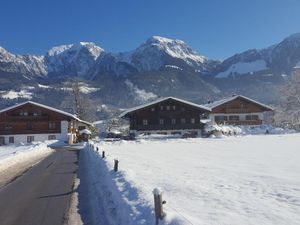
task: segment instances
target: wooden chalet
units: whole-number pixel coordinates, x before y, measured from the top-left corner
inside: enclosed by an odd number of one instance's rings
[[[30,101],[28,101],[2,110],[0,110],[0,145],[16,143],[29,143],[34,141],[57,140],[68,142],[71,144],[77,141],[77,140],[80,135],[79,131],[93,125],[82,120],[71,114],[45,105]]]
[[[153,102],[130,109],[124,112],[119,116],[122,118],[129,119],[130,123],[130,134],[142,134],[140,133],[148,134],[185,134],[187,133],[195,135],[201,135],[205,124],[201,122],[201,120],[207,118],[210,111],[210,109],[204,106],[200,105],[180,99],[172,97],[167,97],[165,98],[159,99]]]
[[[273,120],[273,110],[271,107],[249,98],[241,95],[233,95],[232,97],[217,101],[208,103],[204,105],[211,109],[210,117],[211,121],[218,124],[241,125],[250,125],[252,126],[271,123]]]

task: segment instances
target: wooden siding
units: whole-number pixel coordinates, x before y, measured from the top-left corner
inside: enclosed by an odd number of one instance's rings
[[[0,114],[0,135],[19,134],[35,134],[56,133],[61,133],[61,121],[66,120],[64,121],[68,121],[72,120],[68,116],[28,103],[28,104],[9,110]],[[49,123],[55,124],[55,126],[49,126]]]
[[[220,116],[227,116],[228,120],[217,120],[214,118],[215,122],[219,124],[240,125],[259,125],[263,124],[263,122],[262,118],[253,119],[247,120],[245,117],[248,115],[256,115],[264,113],[266,111],[271,111],[271,109],[265,107],[240,97],[237,98],[232,100],[228,102],[216,107],[212,109],[212,115],[213,117]],[[239,120],[231,120],[230,121],[229,116],[236,116],[234,115],[239,116]],[[242,116],[245,119],[241,119]]]
[[[270,111],[270,109],[267,109],[259,105],[245,99],[241,98],[237,98],[229,102],[223,104],[212,109],[212,114],[231,114],[250,113],[255,113],[259,112]]]
[[[149,130],[174,130],[197,129],[202,129],[203,125],[199,120],[203,118],[207,118],[207,112],[205,109],[201,109],[191,105],[176,101],[172,99],[168,99],[166,100],[129,113],[126,117],[130,119],[130,130],[144,131]],[[147,120],[147,125],[143,125],[143,120]],[[185,119],[184,125],[180,120]],[[191,119],[194,119],[195,123],[191,123]],[[172,122],[172,120],[177,122],[174,125]],[[163,120],[163,124],[160,124],[160,120]]]

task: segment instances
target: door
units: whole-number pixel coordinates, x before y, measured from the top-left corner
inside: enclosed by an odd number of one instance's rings
[[[5,144],[5,140],[4,137],[0,137],[0,145],[4,145]]]

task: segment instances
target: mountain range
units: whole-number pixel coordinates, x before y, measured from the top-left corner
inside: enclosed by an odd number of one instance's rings
[[[128,52],[114,53],[107,52],[102,48],[91,42],[81,42],[77,44],[71,44],[54,47],[43,56],[27,55],[16,55],[0,47],[0,94],[2,105],[9,104],[13,101],[20,101],[27,97],[42,101],[50,101],[51,105],[56,105],[60,102],[55,100],[55,96],[65,96],[70,90],[69,85],[71,80],[76,79],[80,81],[82,92],[94,99],[101,105],[109,105],[117,107],[128,107],[162,96],[172,95],[192,100],[200,103],[234,93],[241,93],[268,103],[273,103],[276,99],[278,87],[287,81],[291,72],[300,66],[300,32],[286,38],[279,43],[263,49],[251,49],[228,58],[222,61],[208,58],[199,54],[184,42],[180,40],[175,40],[157,36],[151,37],[134,50]]]

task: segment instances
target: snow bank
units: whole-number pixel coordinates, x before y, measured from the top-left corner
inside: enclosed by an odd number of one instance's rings
[[[10,145],[4,146],[0,146],[0,172],[10,166],[26,160],[26,159],[31,158],[38,155],[44,155],[48,154],[52,152],[52,149],[47,146],[53,142],[33,142],[35,143],[24,145],[26,144]]]
[[[125,171],[115,173],[112,169],[112,165],[107,160],[103,160],[97,152],[86,146],[85,150],[80,153],[79,174],[80,184],[78,188],[79,198],[79,203],[78,207],[84,224],[113,224],[120,225],[143,224],[155,224],[154,219],[153,210],[151,204],[138,194],[141,192],[125,179]],[[107,157],[111,160],[111,155]]]
[[[7,184],[11,180],[20,175],[30,167],[44,158],[48,155],[52,153],[52,150],[46,145],[52,144],[54,141],[49,141],[47,142],[38,142],[31,144],[26,145],[22,144],[16,145],[0,146],[0,186]]]
[[[90,171],[95,171],[94,177],[98,178],[97,186],[101,193],[99,198],[105,198],[114,222],[113,224],[154,224],[153,205],[153,197],[152,190],[158,186],[163,192],[163,198],[168,203],[164,206],[167,216],[161,224],[201,224],[236,225],[250,224],[279,225],[285,224],[294,225],[299,224],[300,218],[300,152],[298,148],[300,144],[300,134],[290,134],[288,135],[260,135],[233,137],[218,139],[189,139],[126,141],[108,143],[100,142],[94,144],[106,152],[106,159],[102,160],[97,152],[89,150],[84,154],[89,154]],[[113,163],[116,157],[119,161],[119,172],[113,173]]]
[[[270,134],[288,134],[295,133],[295,130],[279,128],[280,127],[274,127],[270,125],[252,126],[243,126],[223,125],[211,124],[207,124],[205,127],[205,131],[212,136],[217,137],[221,137],[225,135],[249,135]]]

